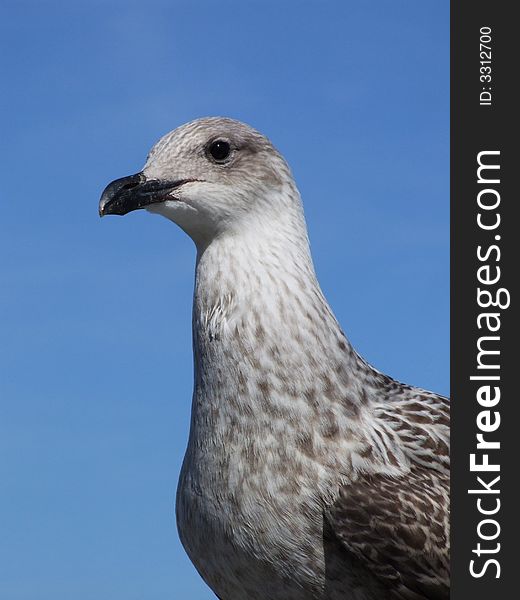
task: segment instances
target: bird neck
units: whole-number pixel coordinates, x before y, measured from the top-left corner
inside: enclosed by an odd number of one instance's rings
[[[327,370],[355,368],[359,359],[342,332],[318,284],[310,254],[303,216],[301,222],[264,224],[216,238],[197,255],[193,316],[193,326],[196,396],[217,398],[224,387],[239,396],[254,379],[263,390],[286,386],[288,393],[302,397],[308,390],[316,388],[314,378],[323,372],[323,386],[327,387]]]
[[[253,223],[242,223],[241,227],[217,237],[197,253],[194,304],[195,343],[206,338],[211,341],[223,341],[235,331],[242,336],[252,334],[252,329],[260,328],[267,331],[280,326],[290,320],[289,311],[297,318],[304,318],[305,311],[313,307],[322,309],[327,306],[318,284],[313,265],[303,217],[301,222],[282,223],[278,219],[275,223],[257,218]],[[300,307],[298,314],[294,314],[294,309]]]

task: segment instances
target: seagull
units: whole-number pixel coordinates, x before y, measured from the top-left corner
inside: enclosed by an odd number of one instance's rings
[[[100,215],[124,215],[139,208],[165,217],[180,226],[193,240],[197,250],[193,312],[194,387],[189,438],[177,489],[176,516],[180,539],[195,568],[220,600],[440,600],[449,599],[449,401],[440,395],[398,382],[373,368],[355,351],[339,325],[320,288],[313,265],[300,195],[286,161],[267,138],[243,122],[221,117],[197,119],[167,134],[153,147],[141,172],[108,184],[99,203]]]

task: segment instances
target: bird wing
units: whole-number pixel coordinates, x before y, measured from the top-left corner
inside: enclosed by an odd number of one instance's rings
[[[449,402],[446,398],[403,385],[400,394],[387,395],[384,402],[374,408],[378,426],[383,422],[393,442],[407,458],[409,465],[400,473],[385,471],[362,471],[341,487],[335,501],[326,511],[326,519],[329,527],[345,549],[363,562],[389,592],[389,598],[404,600],[444,600],[449,598]]]
[[[415,469],[405,477],[371,474],[362,475],[354,482],[342,488],[335,502],[325,513],[330,528],[346,550],[358,557],[383,584],[393,599],[444,600],[449,598],[449,526],[447,517],[448,497],[448,477],[432,472],[427,472],[423,469]]]

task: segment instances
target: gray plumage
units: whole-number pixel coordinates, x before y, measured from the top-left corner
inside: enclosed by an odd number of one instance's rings
[[[397,382],[375,370],[356,353],[344,335],[318,285],[312,262],[300,197],[286,162],[266,138],[245,124],[226,118],[206,118],[189,123],[165,136],[151,151],[142,173],[116,181],[105,189],[100,205],[100,214],[123,214],[139,207],[167,217],[189,233],[197,247],[193,319],[195,379],[189,440],[178,486],[176,509],[180,539],[197,570],[221,600],[422,600],[449,598],[449,403],[441,396]]]

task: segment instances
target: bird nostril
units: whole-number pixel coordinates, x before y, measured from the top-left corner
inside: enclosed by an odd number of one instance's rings
[[[129,182],[122,186],[121,190],[128,190],[138,186],[139,184],[138,180],[133,182]]]
[[[133,189],[137,187],[145,181],[145,179],[141,173],[137,173],[137,174],[122,178],[113,182],[114,190],[118,193],[125,192]]]

